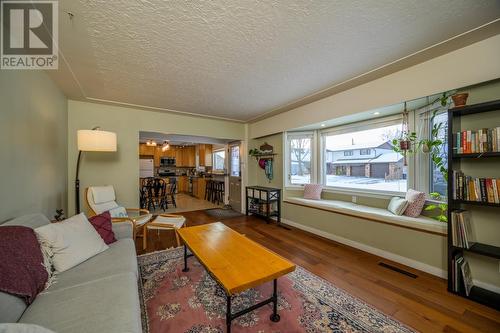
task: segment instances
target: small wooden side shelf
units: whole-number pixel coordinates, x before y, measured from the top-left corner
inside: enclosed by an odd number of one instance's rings
[[[261,186],[246,186],[246,215],[252,214],[264,218],[268,224],[271,217],[276,217],[278,225],[285,228],[281,223],[281,189]]]

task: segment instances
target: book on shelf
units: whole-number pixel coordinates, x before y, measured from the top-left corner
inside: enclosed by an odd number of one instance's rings
[[[475,242],[475,235],[473,231],[471,220],[471,215],[469,211],[463,210],[455,210],[451,212],[451,216],[452,242],[453,246],[469,249]]]
[[[500,152],[500,127],[495,128],[486,128],[475,130],[468,130],[455,133],[454,138],[454,151],[458,154],[483,153],[488,152]]]
[[[470,294],[470,290],[471,290],[473,286],[473,282],[470,267],[467,261],[464,260],[462,264],[461,265],[461,271],[463,279],[465,290],[466,295],[469,296]]]
[[[470,266],[461,253],[459,253],[453,258],[452,263],[452,290],[457,293],[464,292],[468,297],[470,294],[470,292],[473,286],[473,281]]]
[[[483,178],[467,176],[461,171],[457,170],[453,170],[453,181],[452,185],[453,191],[453,199],[458,200],[500,204],[500,179],[492,178]]]

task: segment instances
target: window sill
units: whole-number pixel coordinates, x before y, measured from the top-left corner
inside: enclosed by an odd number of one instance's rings
[[[428,217],[421,216],[415,218],[404,216],[398,216],[391,213],[385,209],[366,206],[338,200],[313,200],[295,197],[284,198],[284,203],[292,204],[321,210],[328,211],[350,216],[363,218],[367,220],[396,226],[414,230],[443,236],[447,236],[447,224],[435,220]]]

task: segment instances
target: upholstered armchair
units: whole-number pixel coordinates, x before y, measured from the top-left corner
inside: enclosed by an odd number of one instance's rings
[[[134,237],[142,237],[143,233],[137,233],[145,224],[151,220],[152,216],[147,209],[131,208],[125,208],[119,205],[116,201],[115,191],[113,186],[109,185],[110,186],[90,186],[85,191],[85,196],[88,209],[88,213],[89,217],[100,214],[109,210],[113,223],[128,221],[132,222],[134,226]]]

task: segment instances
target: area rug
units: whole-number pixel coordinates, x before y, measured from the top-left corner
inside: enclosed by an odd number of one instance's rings
[[[142,307],[143,329],[144,333],[220,333],[225,332],[225,320],[226,304],[224,292],[194,257],[187,259],[191,271],[183,273],[183,248],[178,248],[144,255],[138,257],[140,273],[140,290]],[[269,320],[272,310],[272,304],[262,307],[232,321],[232,332],[284,333],[307,332],[414,332],[414,331],[319,277],[298,266],[296,271],[278,279],[278,309],[281,319],[277,324]],[[272,292],[272,283],[268,283],[237,295],[233,299],[233,312],[238,311],[269,297]]]
[[[211,216],[215,217],[219,219],[227,219],[231,218],[240,217],[244,215],[239,212],[235,211],[231,209],[213,208],[214,209],[209,209],[205,210],[206,213]]]

